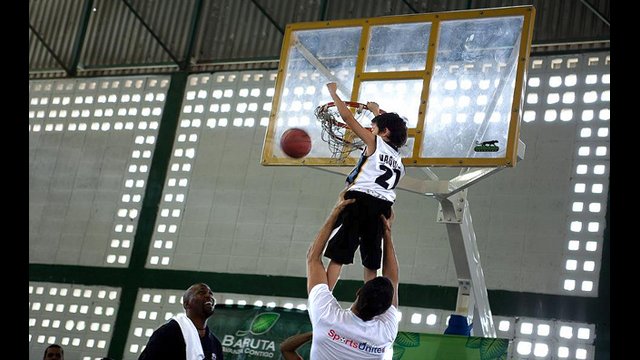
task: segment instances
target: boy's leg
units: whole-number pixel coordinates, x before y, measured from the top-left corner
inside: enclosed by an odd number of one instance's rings
[[[327,268],[327,277],[329,290],[332,291],[334,287],[339,279],[341,272],[341,268],[344,265],[333,260],[331,260]]]
[[[371,279],[377,275],[377,269],[381,268],[382,254],[382,222],[379,217],[382,213],[387,219],[390,215],[390,210],[392,203],[371,197],[369,197],[367,205],[366,217],[363,224],[361,224],[362,236],[360,247],[360,252],[365,276],[364,280],[368,281],[368,275]]]
[[[337,272],[336,281],[340,273],[339,271],[342,265],[353,263],[353,258],[356,250],[359,244],[359,238],[357,218],[360,211],[358,210],[357,203],[353,203],[346,206],[337,220],[324,252],[324,257],[331,259],[331,263],[340,264]],[[346,199],[353,198],[348,191],[344,197]]]

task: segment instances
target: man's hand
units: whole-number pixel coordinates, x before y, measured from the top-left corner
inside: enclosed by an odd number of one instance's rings
[[[338,215],[347,205],[348,205],[354,202],[355,202],[356,199],[344,199],[344,195],[346,194],[348,188],[344,188],[339,194],[338,199],[335,205],[334,204],[333,212],[337,212]]]
[[[390,216],[391,217],[387,218],[382,214],[380,216],[383,226],[383,231],[391,233],[392,224],[395,219],[395,214],[392,207],[391,207],[390,212]]]

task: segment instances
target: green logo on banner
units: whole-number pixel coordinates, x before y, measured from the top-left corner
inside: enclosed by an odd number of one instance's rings
[[[246,335],[250,333],[253,335],[261,335],[269,331],[277,321],[280,316],[280,313],[270,312],[259,314],[254,318],[250,326],[250,331],[238,330],[235,335],[241,337]]]
[[[265,312],[260,312],[255,310],[250,312],[257,312],[249,323],[248,321],[243,324],[239,324],[236,331],[223,336],[221,341],[226,358],[239,359],[269,359],[278,358],[279,354],[276,349],[279,342],[269,334],[280,318],[281,314],[273,311]]]

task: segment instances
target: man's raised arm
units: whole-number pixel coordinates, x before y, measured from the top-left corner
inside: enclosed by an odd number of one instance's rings
[[[392,238],[391,229],[395,215],[392,207],[389,219],[387,219],[384,215],[380,215],[383,225],[383,256],[382,275],[388,278],[392,283],[394,287],[394,294],[392,303],[397,309],[398,305],[398,297],[399,275],[398,264],[394,246]]]
[[[317,234],[315,239],[308,249],[307,258],[307,292],[309,293],[314,286],[321,283],[328,283],[325,267],[322,261],[322,256],[324,249],[333,229],[333,226],[342,210],[349,204],[353,203],[356,199],[344,199],[345,189],[340,193],[338,201],[334,207],[323,225]]]

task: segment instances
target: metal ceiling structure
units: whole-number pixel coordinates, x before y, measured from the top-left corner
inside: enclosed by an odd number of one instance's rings
[[[289,23],[346,19],[528,5],[534,5],[537,13],[534,26],[533,55],[608,50],[610,45],[610,0],[536,0],[532,1],[482,0],[455,0],[433,1],[401,0],[106,0],[29,0],[29,75],[30,79],[134,74],[256,69],[276,69],[285,27]]]

